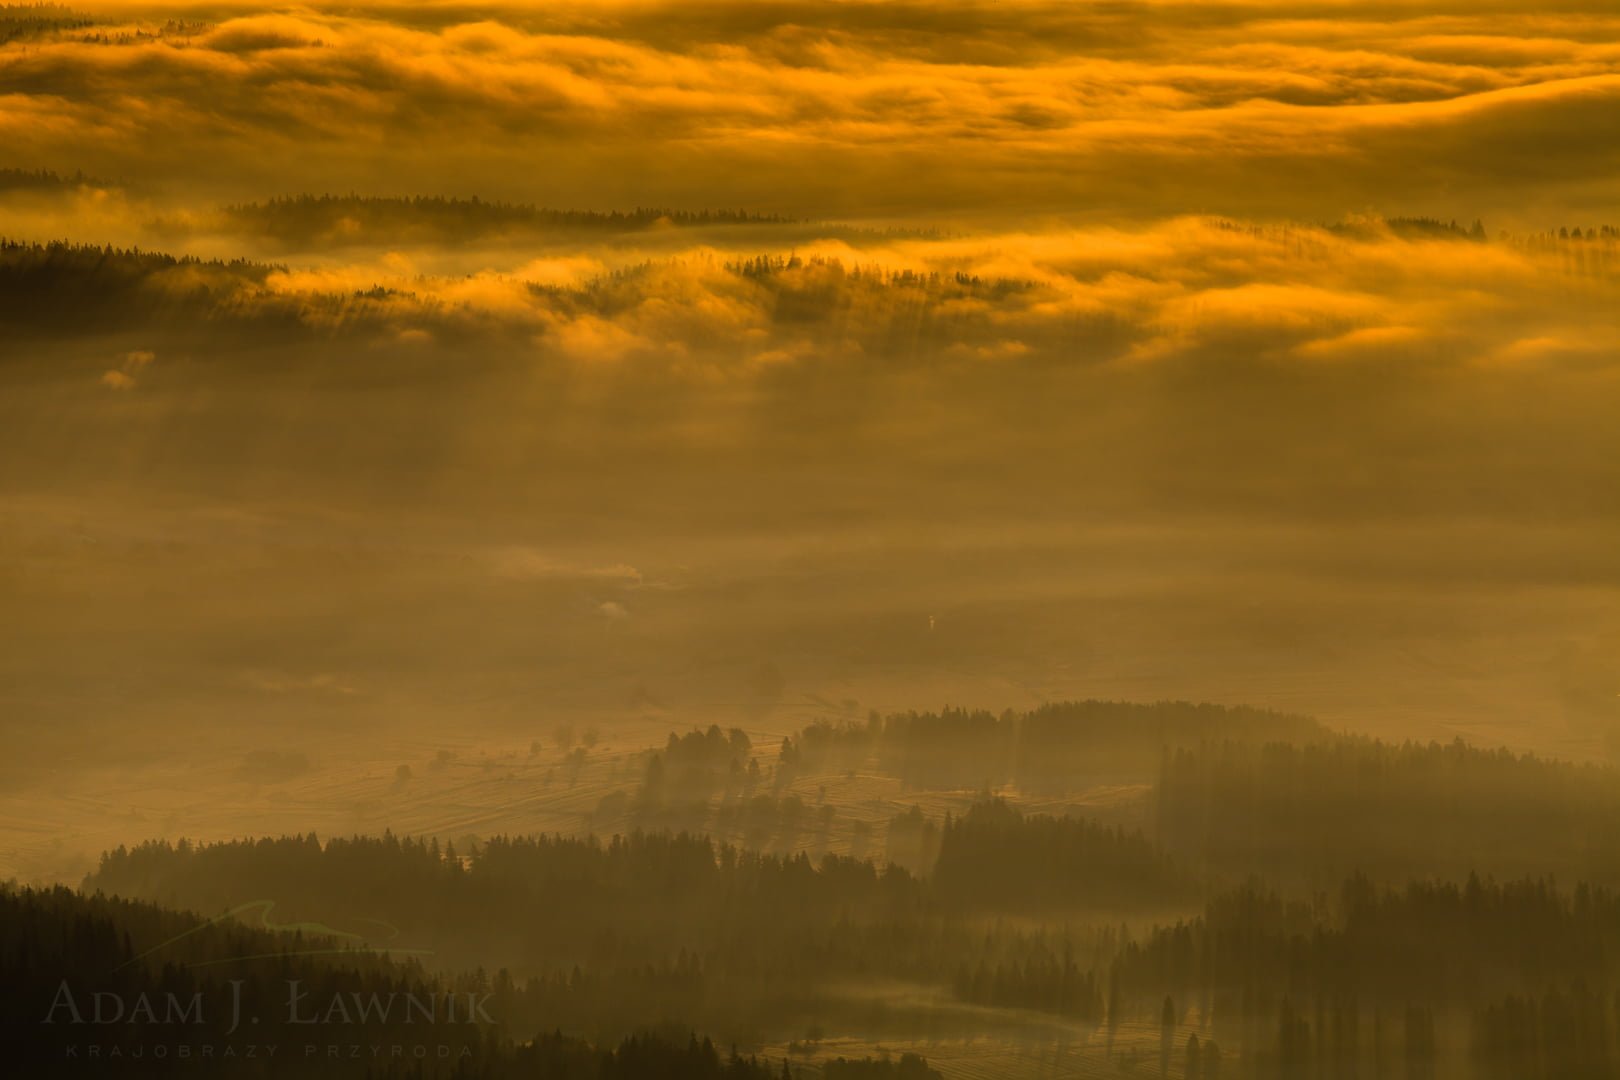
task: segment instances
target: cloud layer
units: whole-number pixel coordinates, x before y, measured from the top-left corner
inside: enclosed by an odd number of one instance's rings
[[[322,264],[220,263],[129,255],[111,259],[96,249],[12,248],[5,258],[11,320],[45,334],[97,325],[172,334],[203,324],[251,326],[274,341],[347,339],[407,355],[437,346],[486,340],[519,362],[568,364],[647,377],[750,378],[781,367],[1121,366],[1203,362],[1219,365],[1361,365],[1406,380],[1424,371],[1503,368],[1612,373],[1620,341],[1620,234],[1484,236],[1439,223],[1364,220],[1332,228],[1248,225],[1210,218],[1182,218],[1143,226],[906,237],[817,238],[813,227],[757,225],[709,236],[567,237],[549,254],[544,245],[446,253],[436,248],[327,253]],[[447,274],[441,265],[466,259],[477,269]]]
[[[1604,4],[1393,4],[1134,3],[1098,9],[1051,4],[716,3],[483,8],[363,6],[269,14],[249,7],[106,6],[96,27],[47,32],[0,47],[0,142],[25,165],[87,170],[171,189],[194,185],[252,195],[295,189],[456,191],[593,207],[650,202],[861,215],[1054,213],[1108,217],[1206,212],[1334,218],[1358,210],[1502,216],[1569,205],[1613,208],[1618,147],[1611,120],[1620,104],[1620,17]]]

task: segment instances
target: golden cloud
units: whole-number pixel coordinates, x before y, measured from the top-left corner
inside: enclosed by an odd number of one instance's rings
[[[409,12],[389,5],[283,14],[216,6],[206,27],[159,22],[184,7],[114,7],[105,24],[0,46],[0,133],[23,163],[87,168],[151,186],[253,193],[328,188],[464,190],[580,205],[655,202],[881,214],[1036,206],[1070,214],[1150,217],[1189,211],[1331,217],[1362,207],[1503,216],[1524,206],[1525,189],[1614,203],[1616,145],[1598,134],[1620,97],[1620,15],[1595,5],[1369,9],[1325,2],[1282,11],[1262,4],[1138,5],[1099,14],[1034,3],[938,11],[920,5],[606,4],[482,11],[446,4]]]

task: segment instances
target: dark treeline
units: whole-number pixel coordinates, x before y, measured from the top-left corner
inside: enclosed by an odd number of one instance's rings
[[[219,260],[61,241],[34,243],[0,239],[0,331],[15,337],[67,339],[82,335],[139,333],[143,345],[218,343],[241,345],[303,344],[347,337],[370,338],[428,327],[442,340],[454,341],[466,334],[501,335],[502,328],[412,293],[383,288],[323,293],[281,291],[270,287],[269,278],[287,267],[244,259]]]
[[[723,834],[760,830],[744,847],[693,832],[635,831],[609,840],[503,836],[456,849],[432,840],[298,837],[204,845],[153,843],[109,853],[84,887],[212,914],[260,901],[245,912],[355,935],[374,948],[430,950],[433,965],[474,972],[511,1031],[561,1030],[607,1047],[646,1027],[706,1031],[722,1045],[784,1043],[824,1030],[913,1038],[960,1037],[965,1026],[1022,1038],[1038,1023],[1084,1033],[1098,1024],[1120,1065],[1259,1080],[1352,1076],[1464,1077],[1483,1060],[1509,1060],[1534,1077],[1607,1076],[1620,1058],[1620,881],[1620,789],[1614,770],[1456,744],[1394,744],[1329,733],[1308,720],[1241,710],[1083,703],[1001,715],[954,710],[812,725],[786,741],[763,771],[747,734],[715,727],[675,735],[641,760],[642,782],[621,813],[649,823],[686,812]],[[811,857],[802,849],[833,816],[788,785],[841,771],[885,772],[913,783],[1060,782],[1055,760],[1068,762],[1079,783],[1118,783],[1157,761],[1158,785],[1147,788],[1158,835],[1026,811],[992,796],[938,820],[915,808],[889,821],[889,849],[915,852],[919,872],[848,856]],[[878,1000],[849,990],[871,984],[913,988]],[[1162,1023],[1164,1040],[1143,1051],[1142,1018]]]
[[[7,276],[8,292],[37,281],[49,286],[64,287],[75,285],[87,291],[128,281],[139,281],[161,272],[188,271],[194,276],[219,275],[261,283],[271,273],[286,267],[243,259],[203,259],[142,250],[59,241],[36,243],[0,239],[0,268]]]
[[[964,298],[1003,299],[1036,287],[1030,282],[1006,278],[987,279],[966,273],[942,274],[856,263],[847,264],[835,257],[762,254],[721,264],[726,272],[757,286],[775,324],[801,329],[825,323],[859,296],[877,310],[887,310],[893,325],[880,323],[871,344],[895,355],[916,352],[920,344],[942,348],[972,324],[958,314],[939,311],[947,302]],[[601,273],[578,287],[530,284],[531,292],[562,308],[609,318],[635,308],[643,301],[647,279],[669,264],[650,260]],[[1090,330],[1112,333],[1122,328],[1111,312],[1090,318]],[[835,226],[815,231],[820,238],[862,233],[857,227]]]
[[[946,819],[932,881],[934,892],[942,903],[978,909],[1008,912],[1092,910],[1131,911],[1139,915],[1182,903],[1196,895],[1196,889],[1145,836],[1076,819],[1023,815],[1000,799],[978,803],[959,819]]]
[[[1564,226],[1523,234],[1498,233],[1497,240],[1524,251],[1562,256],[1565,272],[1581,276],[1611,276],[1620,271],[1620,228],[1605,224]],[[1361,239],[1374,237],[1384,230],[1400,238],[1417,240],[1434,239],[1484,243],[1488,239],[1486,227],[1477,219],[1467,228],[1457,221],[1423,217],[1396,217],[1385,219],[1339,223],[1327,226],[1327,230],[1337,235]]]
[[[916,788],[974,790],[1012,784],[1027,792],[1070,793],[1094,783],[1152,779],[1165,746],[1195,746],[1207,741],[1270,742],[1309,742],[1327,737],[1327,730],[1311,719],[1251,708],[1170,702],[1151,704],[1086,701],[1049,704],[1027,712],[950,709],[869,717],[865,724],[820,722],[807,727],[783,746],[779,768],[795,773],[814,774],[872,768]]]
[[[756,791],[755,769],[746,770],[714,799],[671,797],[658,780],[657,767],[649,767],[649,782],[633,793],[621,790],[602,797],[590,817],[594,827],[606,835],[627,827],[631,830],[702,833],[745,849],[789,856],[802,852],[818,861],[831,850],[834,825],[842,826],[834,807],[825,803],[813,805],[797,795]],[[871,827],[858,820],[848,826],[857,835],[850,854],[864,860],[871,845]],[[932,867],[932,856],[925,861],[897,856],[891,835],[887,859],[916,872],[925,872]],[[863,828],[867,838],[861,842]]]
[[[234,347],[303,344],[331,340],[358,340],[395,345],[411,331],[441,343],[475,342],[533,348],[534,326],[463,301],[442,299],[427,280],[421,290],[374,285],[349,291],[271,287],[270,276],[288,267],[242,259],[208,260],[90,244],[0,240],[0,329],[11,335],[69,339],[80,335],[138,331],[154,345],[153,335]],[[934,355],[962,339],[990,332],[984,322],[952,309],[951,299],[996,297],[1014,285],[964,275],[946,278],[841,265],[834,260],[810,260],[792,271],[753,277],[750,298],[782,332],[803,333],[816,327],[846,335],[852,329],[834,317],[858,294],[873,317],[860,333],[867,348],[899,356]],[[578,285],[527,284],[527,294],[536,308],[566,319],[585,316],[615,318],[640,309],[656,286],[657,272],[680,264],[648,262],[612,271]],[[1102,311],[1075,324],[1075,332],[1114,341],[1126,332],[1122,316]],[[483,350],[486,360],[502,355],[502,350]]]
[[[93,20],[63,5],[52,3],[0,4],[0,44],[66,30],[82,29],[93,25]]]
[[[1175,1016],[1228,1046],[1244,1047],[1241,1075],[1294,1080],[1348,1076],[1466,1076],[1489,1060],[1485,1075],[1595,1077],[1612,1075],[1617,1054],[1609,1034],[1620,1015],[1620,968],[1613,963],[1620,940],[1620,894],[1583,885],[1564,893],[1545,880],[1410,883],[1402,889],[1379,890],[1364,876],[1346,882],[1335,901],[1291,902],[1254,885],[1214,898],[1202,919],[1153,931],[1145,940],[1123,944],[1107,977],[1108,996],[1127,1016],[1148,1013],[1161,999],[1173,1001]]]
[[[0,1030],[8,1071],[16,1075],[169,1076],[189,1069],[211,1077],[280,1075],[575,1080],[771,1080],[791,1073],[665,1025],[599,1044],[515,1019],[538,1011],[502,973],[492,980],[481,971],[452,977],[425,975],[419,965],[344,948],[338,939],[248,928],[234,921],[210,921],[143,903],[58,889],[0,889]],[[842,1063],[840,1075],[878,1080],[933,1080],[939,1075],[913,1054],[896,1061],[867,1059]]]
[[[690,228],[789,224],[794,220],[778,215],[726,209],[687,210],[643,207],[608,211],[553,209],[527,204],[441,196],[394,197],[321,194],[302,194],[224,207],[222,212],[229,228],[285,242],[362,243],[394,242],[403,237],[432,238],[458,242],[515,232],[574,232],[597,233],[632,232],[662,227]]]
[[[852,979],[881,977],[958,989],[958,973],[1001,969],[1004,988],[1015,965],[1021,1003],[1044,1002],[1050,1010],[1089,1016],[1089,995],[1041,975],[1056,965],[1081,964],[1089,972],[1108,957],[1113,934],[1053,937],[1008,926],[986,932],[979,917],[1000,899],[1017,911],[1054,908],[1066,916],[1093,901],[1114,906],[1134,898],[1157,910],[1179,898],[1176,881],[1154,863],[1142,840],[1093,827],[1085,853],[1066,855],[1049,868],[1020,862],[1070,823],[1034,822],[1031,836],[1002,853],[984,839],[1017,832],[1016,812],[1003,806],[952,825],[948,881],[998,875],[1037,892],[1030,903],[1006,888],[993,894],[958,884],[936,890],[901,869],[848,858],[758,855],[689,835],[636,835],[605,842],[551,838],[493,839],[468,852],[395,837],[318,842],[312,837],[205,845],[155,843],[109,853],[85,887],[215,914],[253,900],[274,899],[276,922],[309,921],[374,940],[378,924],[392,927],[388,948],[430,948],[437,962],[510,969],[525,996],[507,1003],[509,1012],[538,1024],[559,1023],[611,1035],[652,1020],[681,1020],[744,1041],[782,1033],[783,1017],[829,1014],[828,986]],[[1153,872],[1162,873],[1167,893],[1152,895]],[[1090,860],[1092,885],[1084,885],[1083,860]]]
[[[742,292],[779,331],[833,342],[850,340],[851,333],[871,353],[910,360],[940,356],[965,342],[982,340],[994,327],[976,307],[956,302],[967,299],[1018,305],[1020,294],[1036,291],[1042,286],[1013,279],[886,269],[878,265],[844,262],[835,258],[762,255],[724,264],[724,270],[752,288]],[[531,284],[531,292],[562,313],[612,319],[638,309],[671,262],[649,262],[604,273],[577,287]],[[1065,328],[1068,344],[1111,348],[1127,341],[1132,332],[1125,312],[1102,309],[1072,316]],[[840,227],[814,232],[817,238],[849,231]],[[839,350],[832,350],[817,362],[837,362]],[[852,309],[863,313],[860,321],[847,318]]]
[[[723,800],[704,819],[712,832],[746,848],[789,854],[802,850],[819,858],[827,853],[832,841],[832,831],[837,815],[834,807],[825,803],[813,805],[796,795],[747,794],[742,797]],[[929,867],[890,860],[920,872],[926,872]]]
[[[855,282],[868,281],[888,286],[962,295],[1005,296],[1030,290],[1034,283],[1014,278],[987,278],[958,271],[954,273],[924,272],[908,269],[891,270],[875,265],[846,265],[839,258],[820,256],[811,257],[759,255],[751,258],[726,262],[725,268],[730,272],[754,281],[771,282],[779,291],[778,312],[787,321],[814,316],[818,313],[817,297],[838,279],[845,278]],[[811,288],[795,289],[792,277],[799,271]]]
[[[664,749],[649,753],[636,809],[649,814],[665,809],[697,803],[704,805],[716,794],[750,793],[760,781],[760,770],[752,755],[752,745],[747,735],[738,728],[725,733],[716,725],[705,731],[693,731],[684,735],[671,733]]]
[[[210,913],[229,910],[248,899],[275,898],[278,920],[312,921],[366,934],[381,924],[394,928],[389,947],[428,947],[439,962],[515,970],[530,998],[507,1005],[536,1023],[590,1024],[593,1031],[620,1034],[652,1019],[717,1020],[719,1034],[749,1042],[768,1033],[799,1035],[771,1026],[814,1005],[824,979],[852,976],[863,963],[899,973],[938,966],[931,954],[939,934],[923,884],[902,870],[847,859],[764,856],[686,835],[636,834],[612,839],[494,838],[467,852],[391,837],[318,842],[312,837],[202,846],[155,844],[109,853],[87,887]]]
[[[1615,1044],[1615,1033],[1620,1030],[1620,996],[1593,991],[1584,981],[1577,981],[1567,989],[1554,985],[1542,992],[1510,996],[1479,1011],[1475,1019],[1473,1049],[1475,1075],[1490,1080],[1559,1080],[1563,1078],[1610,1078],[1620,1073],[1620,1057]]]
[[[1473,871],[1503,878],[1529,874],[1614,884],[1620,873],[1620,777],[1611,767],[1570,764],[1462,744],[1389,744],[1365,738],[1331,736],[1311,722],[1273,714],[1176,705],[1140,706],[1082,702],[1018,714],[963,711],[869,717],[865,723],[815,723],[783,742],[774,765],[760,771],[740,732],[691,732],[649,757],[641,788],[604,797],[593,819],[602,827],[701,831],[747,848],[785,853],[847,850],[861,858],[877,852],[919,875],[935,874],[933,899],[946,903],[1046,910],[1171,903],[1254,876],[1327,889],[1357,871],[1386,883],[1431,874],[1461,879]],[[1154,820],[1151,839],[1079,820],[1027,819],[1007,805],[981,804],[944,837],[942,820],[913,809],[890,818],[885,835],[875,835],[870,822],[849,822],[822,794],[797,793],[828,774],[885,774],[918,788],[1001,788],[1062,795],[1144,779],[1156,760],[1159,780],[1115,807],[1115,820]],[[1293,729],[1306,739],[1301,745],[1263,740]]]
[[[789,941],[716,950],[706,954],[680,953],[668,961],[631,966],[579,965],[521,978],[497,973],[494,984],[503,1015],[609,1035],[650,1022],[691,1024],[746,1042],[781,1040],[824,1029],[897,1037],[957,1038],[964,1034],[956,1015],[902,994],[891,1000],[848,996],[849,988],[876,979],[930,993],[943,991],[959,1001],[1005,1009],[1032,1010],[1093,1023],[1100,1014],[1096,997],[1097,975],[1117,947],[1117,928],[1022,929],[979,922],[921,919],[866,924],[847,919],[815,932],[783,927]],[[974,1027],[976,1034],[1025,1026],[1023,1018],[985,1016]]]
[[[1613,241],[1620,238],[1620,227],[1609,225],[1587,226],[1584,230],[1579,226],[1562,226],[1555,230],[1549,230],[1527,235],[1526,240],[1543,242],[1562,241],[1577,242],[1584,241]]]
[[[260,291],[271,273],[284,268],[243,260],[205,260],[147,251],[62,242],[26,243],[0,239],[0,325],[10,332],[72,330],[76,332],[108,330],[204,320],[226,314],[247,315],[236,302],[243,293]],[[274,319],[278,313],[263,304],[252,314],[256,320]],[[283,320],[292,317],[290,309],[279,314]]]
[[[1407,239],[1439,239],[1483,242],[1488,239],[1484,223],[1476,218],[1470,226],[1464,226],[1454,219],[1449,220],[1427,217],[1392,217],[1369,222],[1342,222],[1327,226],[1327,230],[1339,235],[1363,238],[1376,235],[1380,225],[1396,236]]]
[[[1255,884],[1216,895],[1200,917],[1167,924],[1140,937],[1118,928],[1062,931],[938,917],[920,900],[895,898],[922,883],[896,878],[896,896],[872,902],[885,888],[865,867],[732,855],[684,838],[644,838],[605,845],[553,840],[493,842],[466,856],[413,841],[349,841],[319,846],[306,838],[202,847],[157,845],[111,854],[90,885],[127,890],[134,883],[187,896],[231,895],[230,881],[275,891],[280,919],[355,912],[398,928],[390,947],[410,947],[421,924],[432,923],[435,963],[450,955],[444,945],[469,918],[515,957],[550,939],[554,958],[573,940],[577,963],[528,976],[469,977],[510,1031],[562,1028],[611,1042],[639,1025],[694,1024],[725,1039],[761,1040],[803,1024],[880,1024],[871,1002],[838,1003],[839,980],[903,977],[947,989],[960,1001],[1105,1025],[1168,1012],[1167,1027],[1224,1047],[1224,1076],[1287,1077],[1467,1075],[1472,1056],[1514,1047],[1507,1060],[1533,1062],[1536,1076],[1609,1076],[1620,978],[1620,893],[1583,884],[1564,892],[1545,879],[1416,881],[1392,890],[1355,876],[1333,894],[1301,902]],[[1013,836],[1003,861],[1027,863],[1050,821],[1034,820],[1030,837]],[[887,1019],[923,1030],[938,1020],[897,1007]],[[226,924],[209,930],[257,949],[254,933]],[[991,804],[963,818],[996,825],[1009,811]],[[1547,1033],[1577,1032],[1566,1048],[1549,1047]],[[19,937],[39,933],[27,920],[8,916]],[[358,882],[374,889],[343,904]],[[683,933],[707,947],[675,947]],[[706,929],[698,904],[717,908]],[[944,836],[947,853],[959,828],[954,820]],[[658,907],[678,910],[661,924]]]
[[[313,836],[204,845],[152,843],[108,853],[85,886],[207,912],[223,911],[248,899],[276,898],[287,918],[319,921],[342,917],[384,919],[406,936],[432,937],[440,950],[463,951],[480,959],[505,952],[517,967],[528,958],[551,966],[576,963],[631,964],[673,956],[677,947],[703,949],[848,917],[870,920],[911,916],[929,904],[924,884],[899,868],[881,870],[872,863],[828,856],[816,867],[807,856],[761,855],[686,834],[634,834],[606,841],[553,837],[491,838],[470,852],[396,837],[318,840]],[[544,921],[529,918],[537,908],[547,912]]]
[[[1343,738],[1302,746],[1225,743],[1179,748],[1165,756],[1156,795],[1158,838],[1186,866],[1212,876],[1258,873],[1272,880],[1330,885],[1358,869],[1387,882],[1432,875],[1462,879],[1472,872],[1499,876],[1543,875],[1608,884],[1620,883],[1620,778],[1613,768],[1548,761],[1503,750],[1481,750],[1462,743],[1388,744],[1363,738]]]
[[[1599,226],[1566,226],[1509,238],[1514,245],[1525,251],[1559,257],[1564,272],[1575,276],[1596,277],[1612,277],[1620,273],[1620,227],[1603,225]]]
[[[824,803],[811,807],[800,796],[782,791],[790,777],[778,767],[767,778],[745,732],[735,728],[725,731],[712,724],[706,731],[695,730],[683,735],[671,733],[664,748],[646,753],[641,784],[634,792],[616,791],[602,798],[592,815],[592,823],[608,833],[626,827],[639,830],[701,833],[752,850],[792,854],[802,849],[818,858],[830,848],[836,809]],[[928,870],[931,858],[924,864],[894,859],[909,869]]]
[[[1125,943],[1112,973],[1126,999],[1155,1000],[1167,992],[1218,1016],[1244,1015],[1243,995],[1310,1001],[1339,998],[1386,1005],[1408,1001],[1483,1004],[1508,993],[1578,978],[1597,986],[1620,974],[1613,961],[1620,942],[1620,893],[1583,884],[1564,892],[1543,878],[1501,882],[1471,876],[1465,883],[1420,881],[1382,890],[1360,875],[1343,883],[1336,897],[1294,902],[1267,888],[1253,884],[1216,896],[1199,919],[1159,929],[1142,941]]]
[[[958,820],[933,821],[916,806],[891,818],[882,841],[887,862],[933,878],[930,895],[939,905],[956,910],[1057,911],[1113,909],[1158,910],[1183,903],[1199,895],[1196,881],[1177,871],[1148,836],[1078,818],[1025,815],[1002,799],[982,799]],[[835,807],[823,801],[811,805],[797,795],[758,791],[766,779],[749,753],[746,734],[714,728],[671,736],[665,750],[649,754],[643,784],[634,796],[619,791],[603,798],[593,817],[600,822],[627,820],[639,829],[702,832],[755,851],[826,855],[839,820]],[[786,739],[769,779],[775,792],[781,792],[811,760],[825,767],[851,744],[860,751],[883,722],[874,718],[867,727],[810,726],[796,740]],[[852,836],[852,858],[861,862],[873,838],[868,830]],[[1042,717],[1033,722],[1037,731],[1063,722]],[[937,719],[948,725],[957,718],[949,711]]]
[[[1056,956],[1047,954],[990,963],[982,960],[976,967],[962,966],[955,977],[953,991],[959,1000],[996,1007],[1037,1010],[1095,1023],[1105,1017],[1105,1004],[1096,972],[1080,967],[1072,953]]]
[[[1160,764],[1163,747],[1195,745],[1214,739],[1311,741],[1328,737],[1326,729],[1308,719],[1253,709],[1166,702],[1149,705],[1087,701],[1053,704],[1023,713],[946,709],[937,713],[871,714],[864,722],[819,720],[783,741],[773,764],[762,770],[745,734],[718,728],[671,735],[665,749],[649,752],[641,787],[604,796],[591,816],[594,827],[608,832],[629,829],[704,832],[751,849],[824,854],[838,838],[859,859],[880,848],[887,859],[922,875],[931,872],[940,849],[940,823],[914,808],[891,819],[884,835],[874,835],[871,822],[845,820],[823,796],[794,793],[795,782],[876,773],[900,779],[908,788],[983,791],[1009,784],[1028,794],[1069,795],[1097,785],[1147,784]],[[1128,799],[1119,806],[1127,820],[1145,820],[1142,800]]]
[[[24,190],[54,190],[91,185],[100,185],[104,182],[92,179],[77,169],[72,175],[63,175],[48,169],[29,170],[13,168],[0,168],[0,192]],[[0,7],[0,36],[4,35],[5,13],[7,9]]]
[[[941,826],[921,811],[920,807],[913,805],[907,812],[891,817],[884,836],[886,859],[920,874],[931,874],[936,866],[941,846]],[[858,841],[865,839],[857,833],[853,840]]]
[[[99,31],[78,35],[77,40],[88,43],[123,46],[156,42],[172,38],[187,40],[206,31],[210,25],[202,20],[169,18],[154,30],[139,26],[127,30]]]

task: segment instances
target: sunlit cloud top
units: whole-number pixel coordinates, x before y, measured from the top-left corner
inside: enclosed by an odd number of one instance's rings
[[[726,206],[824,216],[1158,216],[1198,212],[1333,219],[1360,211],[1522,218],[1573,210],[1601,218],[1615,204],[1620,153],[1620,17],[1610,5],[1517,3],[986,5],[720,3],[425,6],[94,5],[81,14],[12,15],[0,56],[0,142],[15,167],[77,169],[159,192],[198,189],[239,198],[299,190],[473,193],[569,206]]]

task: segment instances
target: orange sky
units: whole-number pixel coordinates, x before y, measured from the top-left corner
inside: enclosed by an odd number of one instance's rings
[[[1620,15],[1607,3],[1378,3],[896,4],[709,0],[699,3],[484,5],[88,5],[96,26],[17,38],[0,49],[0,144],[16,165],[88,172],[174,195],[194,190],[243,198],[304,189],[482,194],[560,205],[737,205],[813,215],[1002,218],[1049,214],[1111,220],[1194,213],[1333,220],[1356,211],[1475,218],[1523,228],[1572,217],[1600,220],[1615,206],[1620,160]]]

